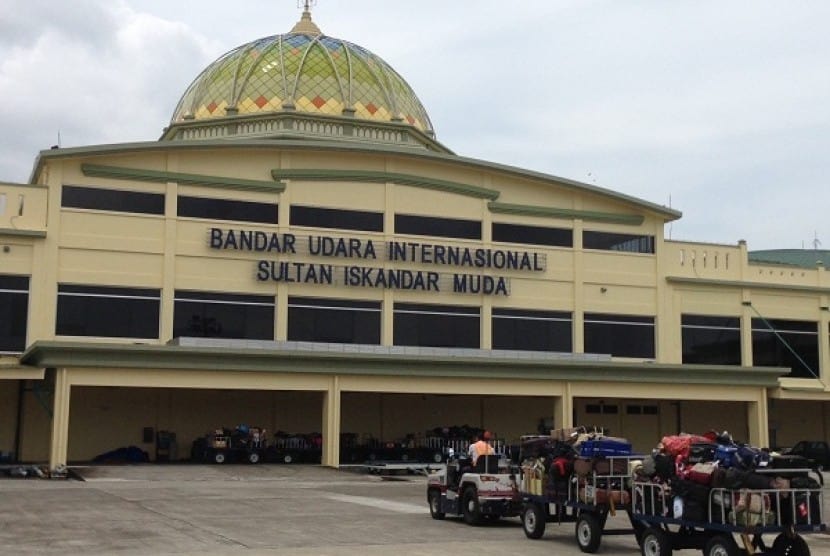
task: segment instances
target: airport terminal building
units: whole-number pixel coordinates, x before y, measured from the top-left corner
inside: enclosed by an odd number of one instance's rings
[[[25,462],[48,461],[52,468],[127,445],[150,446],[153,431],[174,431],[182,448],[210,429],[242,422],[282,431],[323,433],[323,464],[337,467],[343,433],[388,440],[440,427],[465,424],[488,428],[507,440],[551,426],[602,424],[646,451],[662,434],[727,429],[737,438],[766,447],[827,438],[830,364],[830,279],[812,251],[806,265],[785,251],[761,261],[744,244],[720,245],[668,240],[663,230],[680,212],[610,190],[520,168],[458,156],[438,141],[427,112],[405,80],[380,57],[353,43],[322,34],[307,10],[292,31],[243,44],[205,68],[185,91],[159,141],[44,150],[38,157],[28,184],[0,183],[0,452]]]

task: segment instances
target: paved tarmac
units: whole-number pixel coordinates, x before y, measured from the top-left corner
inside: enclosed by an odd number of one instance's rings
[[[84,480],[0,479],[0,554],[29,555],[56,554],[67,555],[133,555],[184,554],[369,556],[394,554],[400,556],[576,555],[581,554],[574,541],[573,524],[548,524],[544,538],[537,540],[526,539],[518,519],[510,519],[480,527],[469,527],[457,519],[431,520],[425,498],[425,477],[408,475],[385,478],[354,471],[334,470],[312,465],[135,465],[77,468]],[[598,554],[635,556],[640,552],[632,536],[605,536]],[[813,555],[830,556],[830,535],[809,535],[808,540]],[[698,554],[698,551],[684,551],[679,554]]]

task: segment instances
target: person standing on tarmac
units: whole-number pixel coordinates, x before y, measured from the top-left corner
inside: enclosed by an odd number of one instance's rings
[[[480,434],[478,436],[478,440],[469,446],[469,454],[472,461],[472,465],[475,466],[477,461],[480,456],[493,455],[495,454],[494,448],[490,443],[491,437],[491,433],[485,430]]]

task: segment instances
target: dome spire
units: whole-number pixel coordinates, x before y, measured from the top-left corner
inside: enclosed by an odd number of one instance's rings
[[[303,0],[303,7],[304,9],[299,22],[297,22],[290,32],[292,34],[321,35],[322,33],[316,24],[312,21],[310,9],[316,2],[316,0]],[[299,6],[300,0],[298,0],[298,8]]]

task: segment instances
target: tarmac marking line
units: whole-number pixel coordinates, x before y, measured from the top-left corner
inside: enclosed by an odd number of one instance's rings
[[[426,512],[428,508],[419,505],[400,502],[396,502],[377,498],[361,496],[338,494],[329,493],[324,495],[326,498],[339,501],[356,504],[399,513],[414,514],[422,514]]]

